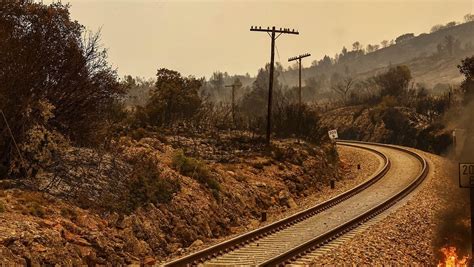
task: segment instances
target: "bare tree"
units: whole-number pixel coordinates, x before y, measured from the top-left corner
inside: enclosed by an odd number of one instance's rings
[[[331,88],[334,92],[340,96],[341,100],[345,103],[347,103],[347,97],[352,88],[354,83],[354,79],[351,77],[346,77],[341,81],[332,86]]]

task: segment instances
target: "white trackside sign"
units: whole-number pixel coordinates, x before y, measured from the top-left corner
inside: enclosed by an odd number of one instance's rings
[[[328,131],[328,134],[331,139],[333,139],[333,140],[338,138],[338,134],[336,129]]]

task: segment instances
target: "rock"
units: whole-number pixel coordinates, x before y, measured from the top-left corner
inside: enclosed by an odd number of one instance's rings
[[[202,240],[198,239],[194,241],[190,246],[190,248],[193,248],[198,247],[204,245],[204,242]]]
[[[99,230],[98,224],[97,223],[94,219],[89,216],[85,215],[81,215],[83,216],[78,216],[76,219],[76,223],[80,226],[86,227],[87,228],[93,231],[95,231]]]
[[[41,253],[46,251],[47,249],[47,248],[40,244],[34,244],[32,247],[32,251],[35,253]]]
[[[289,197],[288,200],[287,204],[289,208],[297,208],[298,206],[294,199],[291,197]]]
[[[285,206],[289,206],[288,203],[288,201],[290,197],[289,193],[286,191],[283,190],[279,192],[278,196],[278,200],[280,204],[280,205]]]
[[[82,246],[91,246],[91,245],[88,241],[83,238],[80,237],[78,238],[73,242],[76,244]]]
[[[93,249],[91,247],[81,246],[77,246],[77,248],[79,252],[81,257],[87,257],[91,258],[91,257],[95,256],[93,252]]]
[[[63,230],[63,236],[67,241],[78,245],[85,246],[91,246],[91,244],[87,241],[81,237],[70,232],[66,230]]]
[[[149,256],[145,257],[145,258],[143,262],[144,265],[155,265],[156,263],[156,259],[154,257]]]
[[[230,233],[235,234],[239,232],[240,228],[241,227],[231,227],[229,228],[230,232]]]
[[[174,242],[176,243],[171,243],[167,244],[167,247],[166,248],[168,251],[173,253],[180,250],[182,245],[179,243]]]
[[[260,224],[259,220],[251,219],[249,224],[247,226],[248,229],[252,229],[257,228]]]

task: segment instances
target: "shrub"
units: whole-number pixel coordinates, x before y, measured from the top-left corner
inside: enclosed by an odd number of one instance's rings
[[[181,188],[179,181],[174,179],[163,177],[155,162],[150,159],[146,159],[135,164],[135,167],[128,182],[129,191],[127,196],[128,202],[125,207],[125,211],[131,211],[145,204],[150,203],[156,204],[163,203],[167,203],[171,201],[174,194],[178,192]]]
[[[275,160],[279,161],[283,161],[285,160],[287,155],[286,154],[283,148],[281,148],[278,146],[272,145],[271,150],[272,148],[272,156]]]
[[[255,169],[262,170],[264,169],[264,164],[261,162],[257,162],[253,163],[253,166]]]
[[[42,205],[35,201],[30,203],[27,206],[27,210],[29,214],[35,216],[43,218],[45,216],[46,212]]]
[[[403,96],[407,91],[409,83],[412,78],[410,70],[407,66],[402,65],[402,66],[391,67],[386,73],[383,73],[375,77],[375,81],[377,85],[381,88],[381,95],[384,96],[388,95],[392,96],[397,97]]]
[[[394,107],[398,105],[398,101],[396,97],[392,96],[384,96],[381,101],[379,105],[380,108],[385,109]]]
[[[176,170],[181,174],[192,178],[196,180],[200,183],[206,185],[210,190],[220,191],[220,185],[218,181],[212,176],[209,170],[206,165],[202,162],[194,158],[185,156],[183,151],[179,151],[174,154],[172,162],[172,167]]]
[[[387,128],[397,132],[407,127],[409,122],[407,117],[401,112],[398,109],[394,108],[390,108],[386,109],[382,117],[382,119]]]
[[[61,216],[66,217],[64,218],[75,219],[77,217],[77,213],[72,209],[67,207],[62,207],[64,208],[61,208],[60,212]]]
[[[4,205],[2,201],[0,201],[0,213],[2,213],[6,210]]]
[[[129,134],[133,139],[138,141],[143,138],[147,136],[147,131],[144,129],[140,127],[140,128],[135,129],[130,132]]]
[[[276,134],[281,137],[292,137],[297,136],[313,142],[319,142],[321,135],[319,131],[319,113],[312,107],[306,104],[298,105],[300,104],[292,104],[282,103],[277,105],[273,114],[273,129]]]
[[[472,99],[474,98],[474,56],[470,57],[468,57],[464,59],[458,67],[460,71],[465,77],[466,78],[462,81],[461,88],[464,94],[464,102],[467,103]]]
[[[157,126],[168,125],[176,122],[185,121],[194,116],[198,111],[202,105],[202,101],[199,95],[199,89],[202,85],[202,81],[193,77],[183,77],[179,72],[162,68],[157,71],[157,79],[155,84],[155,88],[151,91],[151,96],[145,107],[146,118],[148,118],[148,123]]]

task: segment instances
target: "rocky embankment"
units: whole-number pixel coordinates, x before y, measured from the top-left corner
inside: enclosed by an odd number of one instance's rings
[[[221,137],[217,143],[215,139],[178,137],[148,137],[138,139],[122,138],[113,144],[122,157],[116,161],[113,154],[99,155],[92,150],[73,149],[68,156],[68,165],[58,169],[68,172],[46,175],[36,181],[41,187],[41,192],[8,180],[3,180],[0,185],[0,259],[11,263],[24,264],[153,264],[221,239],[259,226],[262,212],[267,212],[270,222],[285,212],[293,212],[310,204],[304,200],[329,196],[328,191],[329,179],[337,179],[338,190],[343,190],[344,180],[356,184],[364,175],[348,175],[355,167],[355,162],[348,160],[339,160],[337,152],[331,143],[316,146],[289,140],[277,140],[271,150],[267,150],[246,139],[238,141],[231,137]],[[115,208],[118,204],[131,200],[120,193],[127,188],[127,178],[118,176],[124,170],[133,169],[130,159],[153,158],[160,178],[178,185],[167,201],[143,204],[133,210],[125,212]],[[199,159],[199,168],[205,170],[206,177],[212,177],[213,184],[206,184],[177,170],[175,163],[177,151],[186,155],[186,160]]]
[[[417,148],[423,150],[439,154],[445,152],[451,144],[451,132],[439,123],[432,123],[427,116],[417,113],[414,109],[402,107],[370,107],[361,105],[340,108],[326,112],[321,118],[320,123],[321,127],[329,129],[337,129],[340,138],[344,139],[384,143],[394,144]]]

